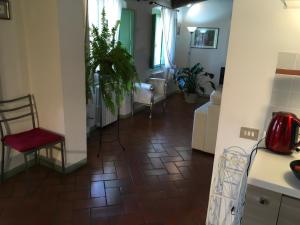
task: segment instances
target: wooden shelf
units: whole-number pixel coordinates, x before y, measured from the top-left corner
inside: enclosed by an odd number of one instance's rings
[[[300,76],[300,70],[296,70],[286,69],[277,68],[276,70],[276,74],[283,75],[289,75]]]

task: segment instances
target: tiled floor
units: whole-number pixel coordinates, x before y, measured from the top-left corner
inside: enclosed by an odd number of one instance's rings
[[[30,181],[28,185],[25,173],[19,175],[6,181],[0,188],[0,225],[105,225],[204,225],[205,221],[213,159],[212,156],[191,150],[190,146],[194,105],[186,104],[181,95],[176,95],[169,98],[166,114],[161,113],[161,108],[157,107],[154,111],[153,120],[148,120],[146,111],[138,113],[132,118],[121,121],[121,140],[126,149],[124,153],[116,142],[103,144],[99,160],[97,156],[98,142],[98,131],[93,133],[88,142],[88,165],[69,175],[61,175],[41,166],[36,166],[29,170]],[[105,129],[105,139],[109,140],[114,130],[114,126]],[[31,186],[30,190],[25,188]]]

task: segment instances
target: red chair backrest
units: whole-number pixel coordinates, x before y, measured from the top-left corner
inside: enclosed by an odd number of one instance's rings
[[[0,100],[0,128],[1,140],[8,132],[9,127],[8,124],[9,122],[18,120],[27,117],[31,117],[32,123],[32,128],[36,128],[35,114],[34,111],[33,96],[29,94],[30,95],[23,96],[18,98],[7,100]],[[13,116],[12,116],[8,114],[13,114]]]

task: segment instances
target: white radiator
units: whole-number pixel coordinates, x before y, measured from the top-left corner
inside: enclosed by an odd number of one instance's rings
[[[100,95],[99,90],[99,86],[97,86],[96,89],[95,97],[96,107],[96,124],[99,128],[100,126],[102,127],[106,126],[116,121],[117,121],[117,115],[112,114],[109,110],[105,105],[103,101],[100,101],[99,96]],[[101,121],[101,110],[102,112],[102,124]]]

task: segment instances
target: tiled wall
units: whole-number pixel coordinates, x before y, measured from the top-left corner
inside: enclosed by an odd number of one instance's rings
[[[291,75],[287,74],[280,74],[276,73],[274,80],[271,100],[269,110],[267,116],[266,125],[268,124],[272,114],[272,112],[282,111],[291,112],[295,114],[300,118],[300,76]],[[294,53],[279,53],[277,66],[277,70],[282,69],[288,71],[295,71],[300,70],[300,54]]]
[[[300,68],[300,54],[296,53],[288,53],[284,52],[280,53],[279,52],[278,59],[277,68],[283,69],[294,70],[299,70]]]

